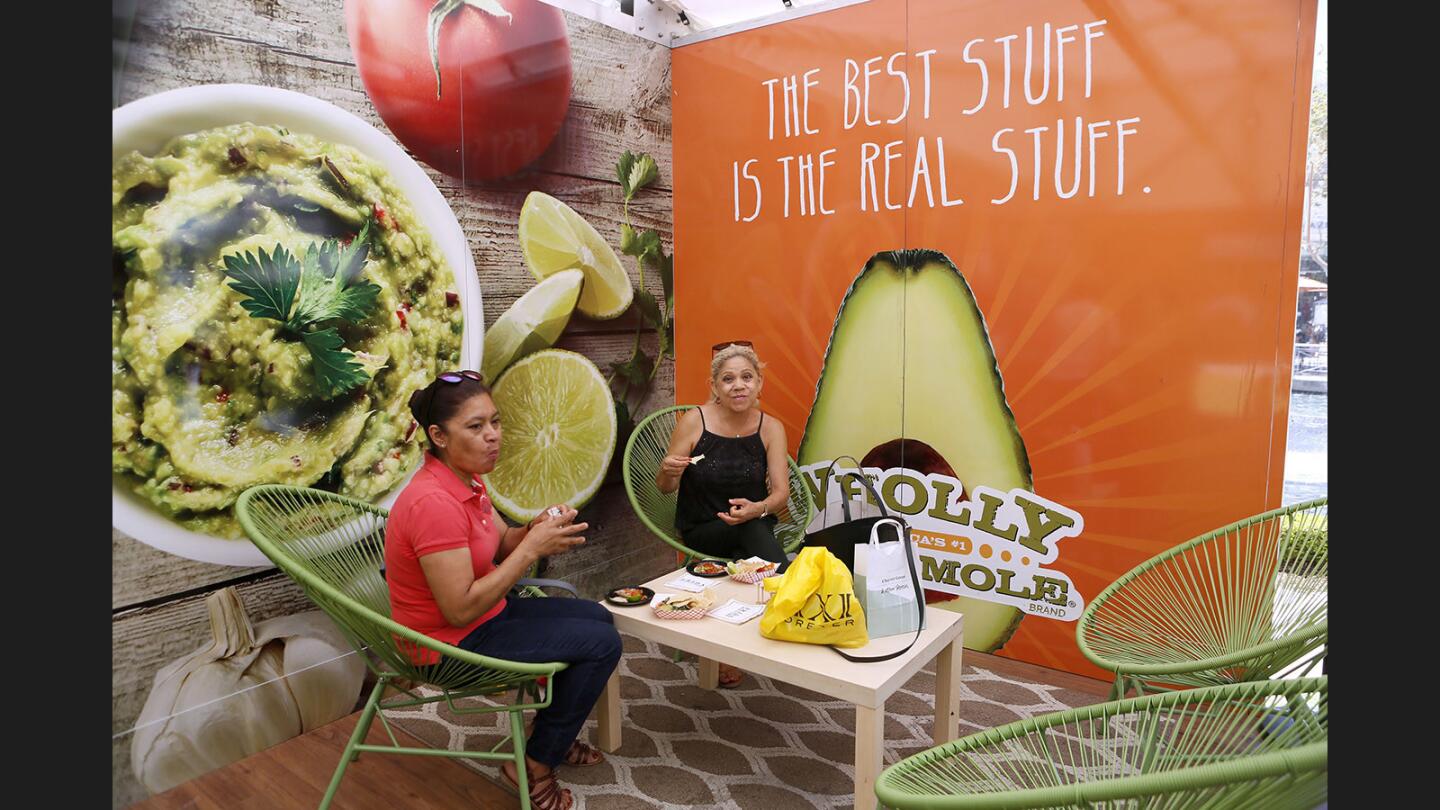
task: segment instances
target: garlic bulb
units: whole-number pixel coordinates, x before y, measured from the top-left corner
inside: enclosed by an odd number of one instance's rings
[[[236,590],[229,587],[212,593],[206,600],[213,637],[209,644],[159,670],[139,718],[131,749],[132,767],[137,780],[153,795],[348,714],[355,707],[366,666],[333,622],[319,610],[274,618],[253,627]]]

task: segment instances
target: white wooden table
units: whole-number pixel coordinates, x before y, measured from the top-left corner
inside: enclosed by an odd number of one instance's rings
[[[760,618],[738,626],[710,617],[698,620],[665,620],[657,618],[649,606],[623,607],[602,602],[611,612],[619,631],[695,654],[700,660],[700,686],[716,688],[720,663],[845,700],[856,705],[855,744],[855,808],[875,807],[874,784],[882,767],[885,700],[933,658],[937,663],[934,741],[935,745],[957,738],[963,616],[952,611],[926,607],[926,628],[908,653],[883,662],[850,663],[825,646],[769,640],[759,634]],[[622,744],[619,670],[608,682],[597,709],[599,748],[610,753]],[[755,601],[755,587],[725,578],[710,579],[719,605],[732,598],[749,605]],[[846,650],[855,655],[877,655],[903,648],[913,634],[873,639],[866,647]],[[682,568],[643,584],[658,593],[685,593],[664,584],[686,573]]]

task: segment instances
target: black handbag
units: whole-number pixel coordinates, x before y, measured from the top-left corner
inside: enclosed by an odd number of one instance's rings
[[[860,463],[850,456],[840,456],[833,461],[827,473],[827,482],[833,474],[838,460],[847,459],[855,463],[856,472],[852,474],[870,495],[879,508],[880,515],[852,517],[849,499],[841,498],[843,521],[832,525],[827,525],[806,535],[802,544],[806,547],[824,547],[844,563],[848,570],[854,573],[854,545],[868,543],[872,527],[879,521],[885,518],[899,519],[889,514],[870,481],[860,470]],[[827,511],[822,504],[821,515]]]
[[[857,656],[833,646],[829,647],[847,660],[854,662],[878,662],[892,659],[908,652],[924,631],[924,620],[925,602],[924,593],[910,549],[911,542],[909,525],[897,517],[886,516],[874,518],[871,524],[882,521],[894,527],[896,540],[879,542],[900,542],[906,545],[905,556],[916,601],[919,619],[915,633],[905,647],[887,654],[875,656]],[[853,575],[853,557],[854,547],[851,546],[851,570]],[[867,535],[865,542],[869,540]]]
[[[874,487],[862,472],[860,463],[851,456],[841,456],[832,461],[825,480],[834,474],[835,465],[839,460],[847,459],[855,463],[856,472],[852,473],[868,493],[880,510],[880,515],[852,516],[849,499],[841,498],[843,521],[806,533],[803,546],[825,548],[843,563],[853,576],[855,545],[868,544],[873,526],[882,521],[895,525],[895,540],[882,542],[899,542],[907,544],[906,557],[921,619],[919,628],[904,648],[890,653],[876,656],[856,656],[831,645],[833,651],[851,662],[878,662],[892,659],[908,652],[923,631],[925,602],[921,583],[908,547],[911,542],[908,525],[900,516],[892,515],[888,512]],[[822,506],[821,515],[828,511]]]

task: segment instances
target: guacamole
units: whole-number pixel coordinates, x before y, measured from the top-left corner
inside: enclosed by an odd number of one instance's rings
[[[410,205],[381,166],[349,147],[272,126],[240,124],[178,136],[152,157],[133,152],[115,161],[112,174],[112,454],[114,474],[163,513],[192,530],[220,537],[242,536],[230,508],[246,487],[266,483],[314,486],[371,501],[389,490],[419,461],[421,450],[408,408],[408,397],[441,371],[459,366],[463,320],[452,272]],[[367,222],[370,247],[361,278],[381,288],[371,309],[358,323],[335,319],[323,325],[337,330],[344,347],[364,369],[365,382],[339,395],[324,396],[306,344],[277,321],[251,315],[226,276],[225,258],[283,247],[298,258],[327,240],[349,244]]]

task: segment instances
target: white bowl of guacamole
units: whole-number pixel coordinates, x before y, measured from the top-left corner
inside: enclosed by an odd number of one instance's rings
[[[162,551],[205,562],[245,566],[270,564],[242,534],[231,507],[244,489],[264,482],[313,486],[389,506],[419,465],[422,448],[407,407],[410,394],[446,369],[480,367],[483,331],[480,287],[466,239],[447,202],[423,170],[386,135],[353,114],[302,93],[252,85],[209,85],[163,92],[114,109],[112,120],[112,422],[113,526]]]

